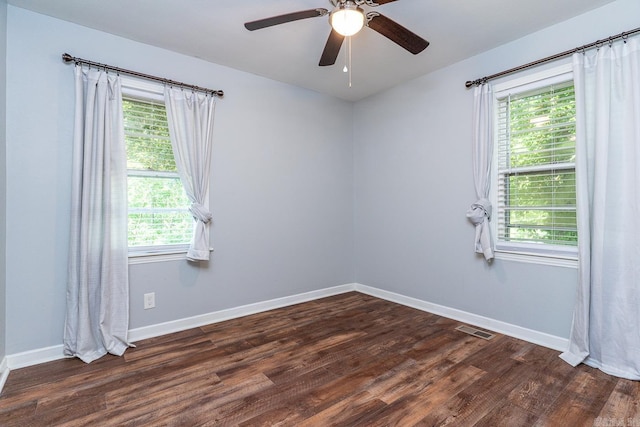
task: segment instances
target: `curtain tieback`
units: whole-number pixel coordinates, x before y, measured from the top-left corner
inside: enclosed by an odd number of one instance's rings
[[[483,198],[472,204],[470,208],[467,212],[467,216],[471,222],[475,225],[476,232],[475,243],[475,251],[478,253],[483,253],[487,262],[495,257],[494,256],[491,241],[489,226],[489,220],[491,216],[492,207],[490,202],[487,198]]]
[[[209,223],[212,219],[212,213],[202,205],[194,202],[189,209],[189,210],[195,219],[203,223]]]
[[[466,215],[469,219],[474,225],[478,225],[483,223],[485,219],[488,220],[490,219],[492,210],[492,206],[489,200],[485,198],[482,198],[472,204]]]

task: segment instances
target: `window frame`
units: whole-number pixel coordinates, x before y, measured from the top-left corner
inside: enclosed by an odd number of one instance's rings
[[[516,242],[507,242],[498,240],[498,223],[497,216],[499,176],[498,172],[499,140],[498,117],[499,99],[503,98],[509,94],[516,94],[531,91],[552,85],[573,81],[573,74],[571,62],[539,72],[503,81],[493,86],[493,103],[494,137],[493,156],[491,170],[491,182],[490,199],[494,209],[494,214],[492,215],[491,228],[494,239],[494,248],[495,258],[499,259],[529,263],[577,268],[578,252],[577,246],[570,246]]]
[[[128,247],[128,252],[129,264],[136,264],[186,259],[186,254],[188,250],[190,243],[183,244],[163,245],[156,245],[132,247]],[[165,103],[164,94],[164,87],[162,84],[145,81],[129,77],[121,77],[122,94],[123,98],[128,98],[143,101],[149,101]]]

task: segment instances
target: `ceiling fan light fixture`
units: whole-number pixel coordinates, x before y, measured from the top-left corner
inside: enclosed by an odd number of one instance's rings
[[[346,37],[354,35],[360,31],[363,27],[365,22],[365,18],[364,11],[352,2],[346,2],[341,4],[330,13],[330,23],[333,29],[338,33]]]

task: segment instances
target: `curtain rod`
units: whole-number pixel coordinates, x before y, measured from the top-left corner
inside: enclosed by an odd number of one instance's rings
[[[625,39],[629,36],[634,34],[640,32],[640,26],[638,28],[628,31],[600,40],[572,49],[547,57],[535,61],[510,69],[471,81],[465,82],[465,87],[469,88],[475,85],[479,85],[491,80],[519,71],[523,70],[555,60],[572,55],[572,54],[596,47],[599,47],[606,43],[611,43],[615,40],[621,39]]]
[[[167,79],[130,70],[91,61],[73,56],[67,53],[62,54],[62,58],[65,63],[74,62],[76,65],[80,64],[84,64],[95,67],[113,71],[120,73],[142,78],[180,87],[190,89],[196,91],[208,93],[218,97],[224,97],[224,90],[214,90]]]

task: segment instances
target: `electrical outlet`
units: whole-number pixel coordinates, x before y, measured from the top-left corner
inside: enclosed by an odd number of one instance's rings
[[[144,309],[150,309],[155,307],[155,294],[153,291],[152,293],[148,293],[144,294]]]

